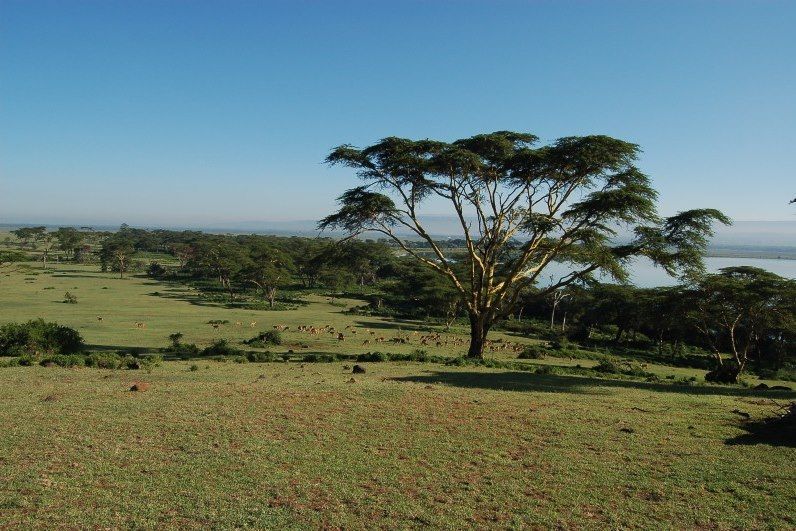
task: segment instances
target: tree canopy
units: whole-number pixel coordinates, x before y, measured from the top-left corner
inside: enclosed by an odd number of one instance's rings
[[[337,146],[326,159],[329,164],[341,164],[355,169],[365,184],[346,191],[339,197],[340,209],[319,221],[319,229],[339,229],[353,235],[374,231],[391,238],[409,255],[449,280],[459,294],[472,322],[470,356],[482,357],[486,335],[494,322],[510,313],[524,289],[537,283],[552,262],[565,262],[570,270],[540,291],[540,297],[599,272],[620,281],[627,281],[629,261],[635,257],[646,257],[672,274],[686,276],[701,273],[703,253],[714,222],[730,223],[722,213],[713,209],[690,210],[664,219],[656,211],[657,194],[648,177],[635,166],[640,147],[632,143],[600,135],[563,138],[543,146],[533,134],[502,131],[448,142],[390,137],[361,150],[350,145]],[[436,242],[420,219],[422,204],[432,198],[446,202],[458,221],[465,241],[469,267],[465,273],[456,272],[451,254]],[[429,258],[404,241],[405,233],[424,240],[434,253]],[[624,241],[619,237],[620,229],[632,235]]]

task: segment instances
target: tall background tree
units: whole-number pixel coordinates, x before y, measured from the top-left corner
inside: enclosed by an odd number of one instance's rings
[[[319,222],[319,229],[341,229],[351,236],[373,231],[387,236],[407,254],[447,279],[459,294],[471,324],[469,356],[482,358],[489,328],[512,311],[523,289],[535,285],[551,262],[564,262],[569,271],[538,291],[540,297],[599,272],[624,282],[628,277],[628,265],[633,257],[647,257],[671,274],[687,275],[702,271],[702,257],[714,221],[730,223],[723,214],[713,209],[690,210],[662,220],[656,212],[656,193],[647,177],[634,165],[640,149],[634,144],[605,136],[564,137],[548,145],[538,145],[538,138],[531,134],[502,131],[449,142],[390,137],[362,150],[346,144],[332,150],[326,162],[354,168],[365,183],[340,195],[340,209]],[[457,272],[449,252],[434,239],[420,219],[422,204],[432,198],[446,203],[460,224],[467,253],[468,271]],[[406,243],[402,235],[407,233],[424,241],[434,254],[425,256]],[[632,236],[619,244],[617,229],[626,228]]]

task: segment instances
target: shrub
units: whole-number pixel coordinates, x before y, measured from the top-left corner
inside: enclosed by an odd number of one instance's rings
[[[523,350],[517,357],[519,359],[543,359],[547,356],[547,351],[543,346],[536,344],[526,346]]]
[[[146,273],[148,277],[155,278],[160,278],[164,276],[167,270],[159,263],[155,261],[151,261],[147,267]]]
[[[246,356],[249,362],[263,363],[268,362],[274,362],[279,359],[277,355],[271,352],[265,351],[267,352],[248,352]]]
[[[85,364],[85,357],[80,355],[74,354],[66,355],[68,354],[54,354],[56,355],[46,356],[40,361],[40,365],[44,366],[55,365],[67,368],[71,367],[84,366]]]
[[[595,371],[608,374],[618,374],[622,372],[618,364],[611,360],[607,359],[603,359],[592,369]]]
[[[385,362],[390,360],[390,358],[387,354],[380,352],[376,351],[374,352],[370,352],[358,355],[356,359],[357,362]]]
[[[189,371],[194,372],[198,371],[199,370],[199,366],[197,364],[193,364],[189,366]]]
[[[726,362],[723,364],[718,366],[712,370],[706,373],[704,378],[707,382],[720,383],[736,383],[740,372],[738,365],[732,362]]]
[[[535,369],[535,374],[542,375],[550,375],[554,374],[554,368],[548,365],[540,365]]]
[[[0,263],[17,262],[23,262],[29,260],[28,256],[25,253],[17,251],[0,251]]]
[[[63,303],[70,304],[77,304],[78,300],[76,296],[67,291],[64,295]]]
[[[117,369],[120,364],[120,357],[114,353],[107,353],[93,352],[86,355],[84,362],[87,367],[91,367],[105,369]]]
[[[239,356],[243,354],[241,350],[229,344],[229,342],[225,339],[219,339],[212,342],[211,345],[201,351],[201,355],[206,356]]]
[[[282,338],[279,332],[275,330],[271,330],[269,331],[261,332],[256,336],[248,340],[244,341],[244,343],[250,346],[259,347],[274,345],[282,345]]]
[[[14,355],[36,351],[54,354],[67,354],[77,352],[83,348],[83,340],[79,333],[74,329],[51,322],[45,322],[42,318],[22,323],[9,323],[0,327],[0,355]]]

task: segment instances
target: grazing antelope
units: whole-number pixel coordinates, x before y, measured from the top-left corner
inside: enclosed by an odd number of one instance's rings
[[[342,333],[338,333],[337,337],[338,341],[344,341],[344,334]]]
[[[101,322],[103,321],[103,317],[101,316],[97,316],[97,321]]]
[[[240,327],[242,326],[242,322],[240,321],[236,321],[235,324],[236,327]]]
[[[255,321],[251,321],[250,323],[250,327],[253,328],[256,326],[257,322]]]
[[[135,327],[139,329],[144,329],[146,326],[147,325],[143,322],[135,322]]]
[[[364,340],[362,344],[363,346],[368,345],[370,344],[370,340],[366,339],[367,340]]]

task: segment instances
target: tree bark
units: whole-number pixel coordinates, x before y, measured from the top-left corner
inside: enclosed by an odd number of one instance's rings
[[[467,356],[471,358],[483,359],[486,339],[489,330],[489,326],[486,322],[484,316],[476,313],[470,313],[469,317],[470,319],[471,337],[470,344]]]

